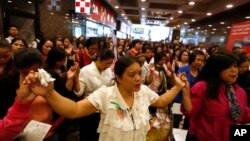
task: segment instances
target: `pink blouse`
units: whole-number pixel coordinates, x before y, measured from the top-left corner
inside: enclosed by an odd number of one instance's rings
[[[229,103],[225,93],[225,87],[221,86],[219,89],[219,95],[217,100],[209,99],[205,98],[206,83],[204,81],[200,81],[195,84],[191,89],[190,95],[193,109],[189,112],[186,112],[183,107],[181,109],[184,115],[190,119],[189,135],[194,135],[201,141],[229,141],[230,125],[242,123],[250,123],[250,110],[247,106],[247,96],[245,92],[242,88],[238,86],[234,86],[235,90],[236,97],[241,108],[243,112],[242,113],[237,121],[231,120],[229,114]]]

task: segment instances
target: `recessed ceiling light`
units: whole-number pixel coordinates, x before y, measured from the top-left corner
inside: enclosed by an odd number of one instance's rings
[[[179,10],[178,13],[183,13],[183,11],[181,10]]]
[[[143,18],[145,18],[145,15],[142,15]]]
[[[210,27],[212,27],[212,25],[207,25]]]
[[[210,12],[209,12],[205,15],[210,16],[213,14]]]
[[[200,29],[200,27],[197,27],[197,29]]]
[[[124,16],[126,14],[122,13],[121,15]]]
[[[32,1],[28,1],[28,4],[32,4]]]
[[[119,7],[120,6],[115,6],[115,9],[118,9]]]
[[[226,34],[228,32],[223,32]]]
[[[177,25],[177,27],[180,27],[180,25]]]
[[[250,16],[247,16],[244,18],[249,19],[250,19]]]
[[[183,23],[186,25],[189,23],[185,22]]]
[[[171,17],[170,16],[170,20],[173,20],[175,18]]]
[[[190,21],[194,22],[197,20],[193,19]]]
[[[65,18],[66,19],[68,19],[67,15]]]
[[[211,32],[213,34],[216,32]]]
[[[194,1],[190,1],[189,4],[190,5],[194,5],[196,3]]]
[[[220,22],[220,24],[225,24],[225,22]]]
[[[69,14],[67,13],[64,15],[69,16]]]
[[[54,15],[54,13],[52,12],[49,14]]]
[[[232,8],[233,6],[233,4],[230,4],[226,5],[226,8]]]
[[[125,17],[126,20],[129,18]]]
[[[228,26],[226,27],[229,29],[232,27]]]
[[[141,0],[141,2],[145,2],[147,0]]]
[[[12,0],[8,0],[8,3],[12,3]]]
[[[143,8],[142,6],[141,10],[145,10],[144,6]]]
[[[213,30],[216,31],[218,29],[214,28]]]

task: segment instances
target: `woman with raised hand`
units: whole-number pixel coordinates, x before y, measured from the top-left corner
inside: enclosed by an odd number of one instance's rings
[[[188,132],[187,140],[212,141],[229,141],[230,133],[230,125],[234,125],[248,123],[250,122],[250,111],[247,105],[247,96],[245,91],[240,87],[236,83],[238,74],[237,57],[231,53],[225,52],[217,53],[210,56],[207,60],[203,68],[200,72],[197,78],[197,82],[193,85],[190,92],[190,96],[192,104],[192,109],[186,109],[185,106],[182,110],[185,116],[189,118],[189,122],[190,124]]]
[[[183,103],[188,111],[192,108],[189,97],[189,86],[185,75],[174,76],[175,84],[170,90],[160,96],[145,86],[141,84],[141,66],[133,58],[125,57],[120,57],[115,65],[114,71],[117,84],[113,86],[109,87],[104,86],[94,92],[86,98],[78,102],[73,101],[63,97],[55,91],[53,90],[53,86],[44,89],[44,91],[34,92],[35,94],[43,96],[49,103],[54,110],[63,116],[70,118],[77,118],[86,116],[96,112],[96,111],[100,111],[101,115],[98,131],[100,134],[99,141],[118,141],[122,140],[131,141],[145,141],[147,132],[149,128],[149,117],[150,119],[148,108],[151,105],[157,107],[164,107],[172,101],[179,91],[183,90]]]

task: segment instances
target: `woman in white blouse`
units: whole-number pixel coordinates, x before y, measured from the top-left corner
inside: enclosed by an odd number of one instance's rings
[[[168,91],[160,96],[145,86],[141,84],[141,72],[140,65],[133,58],[123,57],[116,62],[114,70],[117,84],[110,87],[103,86],[85,99],[78,102],[75,102],[63,97],[53,90],[51,83],[44,93],[42,90],[37,94],[44,96],[56,112],[68,118],[77,118],[89,115],[99,110],[101,114],[98,131],[100,134],[99,141],[146,141],[146,135],[149,128],[149,113],[148,108],[149,106],[164,107],[172,101],[178,93],[179,91],[183,90],[183,105],[186,111],[192,110],[192,106],[190,102],[189,90],[189,86],[185,75],[178,76],[174,75],[175,81],[175,85]]]
[[[98,89],[102,86],[109,86],[114,85],[114,76],[112,71],[110,67],[113,62],[114,58],[115,57],[113,52],[110,49],[104,48],[99,51],[97,58],[97,60],[88,65],[83,67],[80,71],[79,77],[80,85],[80,89],[76,90],[75,94],[79,97],[84,98],[88,96]],[[80,129],[80,141],[85,141],[87,137],[89,141],[98,141],[99,135],[97,132],[98,126],[98,124],[100,120],[100,113],[96,112],[96,113],[86,117],[81,118],[80,121],[80,126],[79,131]]]

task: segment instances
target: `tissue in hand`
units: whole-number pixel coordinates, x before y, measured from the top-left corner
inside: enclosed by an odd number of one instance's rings
[[[40,81],[42,86],[47,87],[48,86],[48,82],[54,81],[55,79],[51,77],[51,75],[43,69],[38,69],[39,77]]]

